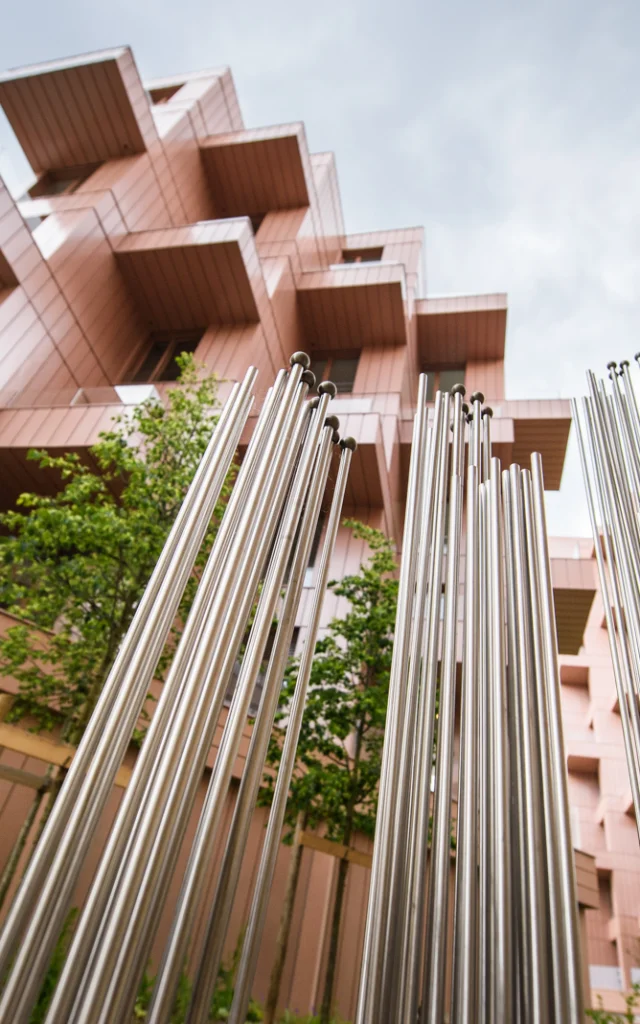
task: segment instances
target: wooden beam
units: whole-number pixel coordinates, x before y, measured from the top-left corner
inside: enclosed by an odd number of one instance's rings
[[[343,845],[305,831],[301,833],[300,841],[303,846],[339,859],[343,859],[353,863],[371,869],[372,857],[370,854]]]
[[[76,748],[68,744],[58,742],[27,731],[19,727],[0,722],[0,746],[13,751],[46,763],[64,767],[68,767],[75,754]],[[131,769],[121,765],[115,780],[115,785],[125,789],[131,777]]]
[[[0,781],[5,781],[14,784],[22,785],[35,790],[46,790],[50,788],[51,781],[42,776],[6,765],[0,764]]]

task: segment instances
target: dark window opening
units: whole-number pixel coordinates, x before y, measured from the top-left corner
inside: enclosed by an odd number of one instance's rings
[[[154,333],[150,336],[147,350],[135,369],[130,373],[128,383],[149,383],[157,381],[170,382],[176,380],[179,375],[178,357],[184,353],[194,353],[203,335],[203,330],[187,332],[160,332]]]
[[[182,88],[182,82],[181,84],[155,88],[148,90],[148,94],[151,100],[152,104],[157,105],[163,104],[167,102]]]
[[[383,251],[383,247],[371,247],[373,248],[350,249],[343,250],[342,255],[343,263],[355,263],[378,262],[382,259]]]
[[[33,199],[47,196],[66,195],[74,193],[102,164],[85,165],[46,172],[28,192],[29,197]]]
[[[451,391],[455,384],[460,383],[464,384],[465,380],[465,372],[466,368],[463,364],[462,366],[436,370],[425,369],[424,371],[427,375],[427,401],[433,403],[436,391],[440,390],[446,392]]]
[[[256,214],[250,215],[249,219],[250,219],[254,235],[256,236],[265,218],[266,214],[262,213],[263,214]]]
[[[312,359],[310,368],[316,378],[316,386],[324,380],[332,380],[336,385],[338,394],[352,394],[360,356],[360,352],[354,354],[344,355],[315,355]]]

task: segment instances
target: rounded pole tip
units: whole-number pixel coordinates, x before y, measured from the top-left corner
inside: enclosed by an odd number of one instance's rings
[[[606,368],[611,371],[611,370],[615,370],[618,364],[614,361],[609,361],[611,362],[607,363]]]
[[[451,389],[451,395],[459,394],[464,397],[466,394],[466,390],[465,386],[461,383],[456,383]]]
[[[639,352],[635,354],[634,358],[635,360],[640,362],[640,352]]]
[[[491,418],[494,414],[492,408],[487,406],[482,411],[482,416],[487,416]]]
[[[482,392],[477,391],[472,394],[471,399],[472,403],[480,402],[481,404],[484,403],[484,396]]]
[[[623,370],[628,367],[630,366],[630,364],[629,360],[622,360],[620,364],[620,369]]]
[[[348,449],[355,453],[357,448],[357,444],[356,440],[352,437],[349,436],[342,439],[340,443],[342,449]]]
[[[318,407],[319,403],[320,400],[318,396],[317,396],[312,399],[311,399],[309,403],[309,407],[312,409],[316,409]]]
[[[294,365],[302,365],[305,370],[310,368],[311,360],[308,354],[302,351],[296,351],[290,358],[290,364],[293,368]]]
[[[318,392],[320,395],[324,394],[328,394],[330,398],[335,398],[337,392],[337,388],[335,384],[331,381],[323,381],[318,387]]]
[[[326,417],[324,425],[331,427],[334,431],[339,429],[340,422],[337,416],[332,414]]]
[[[462,411],[465,416],[467,416],[468,415],[470,410],[469,407],[468,403],[464,402],[462,404]]]
[[[313,389],[315,385],[316,381],[315,374],[314,376],[313,372],[307,369],[303,373],[301,379],[302,382],[308,384],[309,389]]]
[[[334,430],[332,434],[332,442],[335,446],[336,445],[340,442],[340,436],[338,430]]]

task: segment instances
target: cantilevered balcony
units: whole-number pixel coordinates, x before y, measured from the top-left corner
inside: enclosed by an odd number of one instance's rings
[[[328,270],[307,272],[300,275],[297,282],[298,305],[306,344],[310,349],[349,349],[380,345],[398,345],[406,343],[405,303],[406,293],[405,269],[401,263],[372,262],[334,265]]]
[[[183,227],[131,233],[122,240],[115,254],[133,298],[150,329],[200,329],[210,325],[258,322],[259,318],[256,289],[264,288],[259,262],[250,225],[246,218],[221,221],[207,221]]]
[[[302,123],[295,123],[272,127],[223,133],[200,141],[201,157],[219,217],[258,216],[274,211],[303,207],[310,205],[311,167]]]
[[[502,360],[504,356],[507,309],[507,294],[495,294],[424,299],[417,301],[415,307],[417,319],[419,356],[421,363],[434,368],[460,365],[474,361]]]
[[[22,67],[0,75],[0,103],[34,172],[41,174],[48,171],[77,168],[143,152],[156,136],[147,98],[129,48],[121,47],[62,60]]]
[[[40,494],[54,494],[60,487],[60,477],[55,471],[39,469],[37,463],[27,458],[29,449],[44,449],[54,455],[75,451],[87,465],[95,466],[88,449],[98,441],[100,433],[112,428],[115,416],[151,397],[159,397],[153,385],[124,385],[115,387],[72,388],[53,391],[42,391],[0,392],[0,471],[3,481],[0,508],[5,509],[13,506],[20,492],[31,491]]]

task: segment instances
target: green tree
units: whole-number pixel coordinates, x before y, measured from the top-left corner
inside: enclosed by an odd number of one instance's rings
[[[370,547],[370,557],[358,572],[328,584],[335,594],[349,603],[345,615],[333,619],[317,644],[310,680],[309,694],[297,751],[297,760],[287,807],[288,828],[323,826],[327,838],[349,847],[356,833],[373,838],[375,823],[397,599],[397,565],[392,544],[382,532],[350,519],[344,524]],[[339,863],[330,934],[330,943],[320,1018],[321,1024],[330,1022],[343,900],[349,864],[344,858]],[[285,721],[295,685],[297,666],[295,659],[288,668],[278,720]],[[281,972],[284,961],[293,899],[288,900],[288,922],[283,916],[275,970]],[[277,769],[281,752],[281,732],[276,730],[269,746],[268,765]],[[266,1008],[265,1021],[272,1021],[281,977],[273,976],[270,995]],[[261,800],[270,803],[274,780],[267,774]]]
[[[19,689],[9,716],[14,720],[28,718],[32,728],[46,731],[56,729],[61,739],[77,744],[89,720],[113,660],[216,423],[218,406],[216,377],[201,374],[190,355],[180,355],[180,375],[165,404],[151,398],[114,419],[113,429],[101,434],[85,462],[75,453],[53,456],[43,451],[30,451],[29,456],[44,471],[57,473],[61,487],[55,495],[22,494],[17,509],[0,515],[0,525],[6,535],[0,545],[0,605],[23,620],[0,639],[0,670],[18,681]],[[199,572],[210,549],[230,484],[228,480],[207,532],[164,655],[165,662],[193,597]],[[44,820],[57,795],[61,777],[55,777],[49,786]],[[5,895],[10,879],[0,880],[0,900]],[[25,845],[26,833],[18,841]]]
[[[587,1009],[586,1016],[596,1024],[633,1024],[637,1019],[636,1013],[640,1007],[640,984],[634,983],[630,992],[626,994],[624,998],[625,1004],[625,1009],[622,1013],[610,1012],[605,1010],[603,1007],[602,997],[598,996],[599,1007],[596,1009]]]

